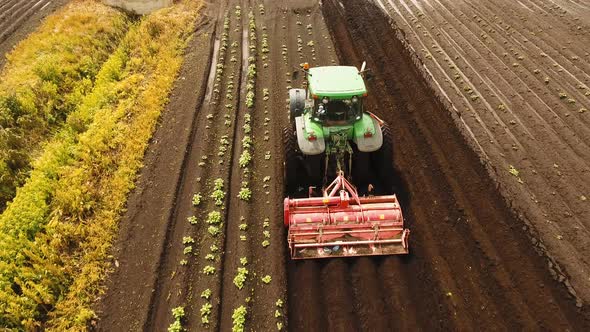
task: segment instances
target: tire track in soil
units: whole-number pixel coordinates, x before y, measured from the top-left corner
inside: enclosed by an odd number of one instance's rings
[[[273,131],[275,142],[282,142],[282,129],[289,125],[288,95],[287,86],[297,87],[302,85],[302,78],[296,79],[291,76],[293,71],[303,60],[303,54],[299,55],[296,36],[304,32],[297,23],[301,15],[313,10],[309,2],[299,2],[299,6],[290,6],[284,3],[271,9],[271,13],[275,16],[273,27],[274,34],[271,43],[270,62],[276,64],[278,68],[274,77],[273,84],[274,90],[278,92],[274,95],[273,104],[279,115],[276,120],[278,124]],[[308,326],[304,325],[307,321],[317,322],[321,330],[327,330],[324,307],[309,294],[321,294],[320,282],[320,274],[315,261],[309,261],[301,264],[299,270],[289,269],[286,275],[288,281],[284,284],[287,293],[285,304],[288,309],[287,326],[300,326],[304,330],[309,330]],[[274,151],[280,161],[276,174],[280,196],[284,195],[283,171],[284,147],[280,144],[275,146]],[[281,236],[278,242],[283,249],[282,254],[286,261],[282,268],[290,265],[286,240],[286,230],[283,226],[281,210],[281,218],[274,223],[282,228]],[[307,316],[291,310],[291,303],[306,303],[310,309]],[[309,61],[313,65],[321,62]],[[309,52],[304,56],[311,57],[311,53]],[[272,2],[267,1],[267,5],[272,6]],[[324,51],[324,56],[321,60],[327,58]],[[309,291],[303,291],[302,287]]]
[[[288,111],[288,103],[284,102],[288,99],[288,86],[297,87],[301,86],[302,80],[292,77],[292,73],[299,63],[303,62],[303,55],[298,55],[298,49],[296,36],[302,32],[297,23],[300,18],[301,12],[307,12],[305,4],[295,7],[283,3],[277,10],[274,32],[278,31],[272,40],[271,46],[274,51],[271,55],[272,62],[281,64],[274,86],[283,98],[275,103],[283,116],[281,117],[279,131],[289,125]],[[315,267],[315,262],[307,262],[303,267],[309,273],[297,273],[295,278],[292,274],[293,270],[289,269],[287,288],[288,325],[289,329],[293,324],[301,326],[303,330],[309,330],[304,321],[299,324],[302,315],[295,313],[291,310],[291,303],[306,303],[310,308],[310,314],[307,318],[311,321],[322,322],[322,330],[326,330],[324,309],[305,292],[301,292],[300,287],[304,287],[316,294],[320,293],[319,281],[320,277],[319,272]],[[286,248],[286,230],[281,240],[282,245]],[[286,266],[290,265],[288,249],[284,252],[287,257]],[[283,145],[279,155],[284,160],[285,153]],[[274,137],[282,143],[282,133]],[[284,170],[281,164],[281,171],[276,173],[282,175]],[[293,287],[294,277],[297,281],[297,285]],[[285,186],[281,175],[281,187]]]
[[[346,269],[342,262],[315,262],[311,264],[304,264],[304,270],[297,269],[300,263],[289,259],[288,265],[289,273],[289,280],[288,287],[289,295],[293,292],[308,293],[308,284],[300,282],[301,278],[314,281],[314,287],[320,291],[306,296],[313,295],[302,302],[289,301],[289,311],[293,304],[305,305],[305,308],[300,308],[301,314],[297,318],[305,324],[300,328],[296,325],[290,325],[289,329],[302,330],[314,329],[318,321],[326,321],[319,326],[325,325],[326,330],[341,330],[347,327],[358,331],[359,323],[352,311],[354,310],[352,303],[354,302],[353,294],[348,286]],[[306,31],[308,25],[312,24],[312,30],[325,32],[327,28],[318,5],[314,3],[302,8],[288,8],[297,15],[290,15],[288,25],[295,27],[295,33],[290,35],[291,60],[289,64],[292,70],[299,67],[302,62],[309,62],[311,66],[335,65],[337,62],[332,43],[328,40],[321,41],[313,38],[314,44],[313,49],[307,46],[309,36]],[[300,74],[297,81],[292,82],[292,87],[303,87],[304,75]],[[313,311],[320,313],[318,317],[308,319],[307,314]],[[310,51],[316,48],[318,49],[318,54]],[[314,54],[317,60],[314,61]],[[302,51],[298,51],[301,46]]]
[[[565,290],[553,281],[546,272],[544,260],[531,248],[527,235],[518,228],[522,223],[513,216],[493,187],[477,157],[469,148],[442,106],[431,97],[403,46],[394,36],[395,32],[377,8],[357,1],[342,3],[327,1],[323,9],[344,63],[356,65],[365,57],[377,77],[369,84],[371,91],[367,106],[394,126],[395,163],[408,183],[403,203],[406,216],[413,223],[412,256],[403,258],[389,257],[374,259],[350,259],[374,264],[377,268],[359,267],[357,277],[353,266],[353,289],[362,280],[371,278],[372,270],[380,270],[378,277],[398,274],[401,279],[382,281],[377,287],[390,286],[374,292],[381,294],[382,300],[402,307],[391,309],[398,314],[380,318],[397,327],[431,329],[470,329],[480,326],[515,329],[540,329],[587,328],[587,312],[577,309]],[[356,327],[342,324],[359,321],[364,329],[368,327],[364,315],[374,309],[365,309],[358,296],[350,303],[350,295],[345,294],[336,300],[356,307],[349,317],[326,314],[337,321],[329,321],[332,326]],[[290,328],[294,330],[324,327],[308,319],[292,317],[308,314],[301,307],[309,303],[292,302],[303,297],[290,297]],[[417,315],[411,322],[397,323],[400,309]],[[333,260],[319,267],[346,274],[352,271],[343,270]],[[333,278],[322,278],[321,288],[326,289]],[[312,295],[310,302],[327,303],[322,297]],[[297,275],[289,264],[289,276]],[[293,291],[294,284],[290,277],[289,290]],[[345,289],[351,282],[344,282]]]
[[[346,267],[336,262],[333,269],[322,269],[320,262],[293,262],[288,258],[288,276],[289,329],[295,327],[300,330],[307,330],[315,328],[329,330],[360,325],[355,321],[347,321],[347,317],[355,317],[346,313],[354,310],[350,304],[353,300],[352,291],[343,291],[349,277],[345,272]],[[289,75],[304,62],[309,62],[311,66],[318,66],[335,64],[336,58],[329,36],[318,5],[315,1],[304,1],[296,5],[291,4],[283,10],[281,18],[281,28],[282,36],[275,38],[275,44],[281,44],[275,48],[275,52],[284,45],[288,48],[286,54],[281,59],[276,52],[276,61],[282,61],[284,70],[277,76],[286,78],[281,88],[284,98],[288,98],[288,87],[301,87],[303,83],[303,75],[299,75],[296,79]],[[285,109],[280,128],[289,127],[288,113],[284,100],[280,105],[280,109]],[[293,310],[293,302],[304,305]],[[286,239],[284,235],[281,241],[286,248]],[[344,297],[349,300],[340,301]],[[279,155],[284,157],[284,151]]]

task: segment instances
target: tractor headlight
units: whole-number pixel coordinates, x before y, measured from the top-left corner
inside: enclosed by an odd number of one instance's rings
[[[353,96],[351,99],[352,103],[358,103],[359,100],[357,96]]]
[[[328,104],[329,100],[327,97],[325,97],[322,99],[322,103],[324,104]]]

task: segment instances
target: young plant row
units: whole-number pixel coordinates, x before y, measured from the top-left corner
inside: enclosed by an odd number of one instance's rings
[[[245,102],[247,110],[243,119],[241,147],[242,151],[239,157],[238,166],[242,171],[241,176],[241,185],[237,197],[242,201],[248,203],[252,197],[252,192],[249,186],[250,176],[250,168],[252,161],[252,151],[253,145],[251,117],[250,111],[254,108],[255,99],[256,69],[256,48],[257,42],[255,17],[251,10],[248,14],[248,41],[249,51],[248,64],[246,76],[246,97]],[[232,332],[240,332],[244,331],[248,313],[247,305],[251,298],[247,296],[245,305],[241,305],[233,310],[232,317]],[[240,258],[233,282],[238,291],[244,288],[250,274],[250,272],[247,267],[248,263],[248,258],[244,256]],[[248,226],[245,216],[240,216],[239,237],[242,242],[247,241],[247,232]]]
[[[223,126],[214,128],[213,137],[218,137],[217,154],[219,167],[212,168],[213,172],[219,176],[224,176],[225,172],[222,166],[228,155],[232,155],[231,133],[230,128],[233,122],[233,113],[235,109],[234,84],[236,68],[238,64],[237,55],[239,48],[239,44],[236,40],[230,44],[230,30],[231,22],[229,13],[224,19],[219,55],[215,71],[214,98],[212,105],[218,105],[222,95],[224,99],[223,106],[214,106],[210,109],[215,112],[221,108],[225,110],[222,120],[211,113],[206,116],[207,122],[205,129],[209,130],[213,126]],[[197,254],[203,254],[203,266],[199,270],[203,277],[204,285],[215,285],[219,280],[218,268],[222,261],[223,249],[224,224],[223,220],[227,203],[225,180],[221,177],[214,180],[209,195],[203,198],[200,192],[193,195],[193,204],[204,218],[202,227],[203,231],[198,237],[202,244],[201,251],[206,247],[205,251]],[[199,311],[200,317],[200,324],[205,328],[211,328],[211,316],[214,309],[213,299],[218,296],[217,289],[207,288],[200,292],[201,304]],[[188,254],[193,253],[191,237],[183,237],[184,253]],[[235,15],[238,31],[241,24],[241,9],[236,6]],[[204,155],[198,165],[204,167],[208,165],[211,158]],[[200,223],[195,216],[190,216],[189,223]],[[208,205],[201,205],[201,200],[208,200]],[[228,81],[225,87],[221,85],[224,78]],[[225,75],[225,70],[231,70],[230,75]],[[226,60],[229,55],[231,59]]]
[[[248,109],[252,109],[254,107],[255,95],[255,89],[256,67],[256,54],[257,42],[256,25],[254,15],[251,10],[248,15],[249,19],[249,46],[250,56],[248,59],[248,70],[247,74],[246,97],[246,105]]]
[[[226,54],[229,46],[229,38],[230,18],[227,14],[224,19],[223,30],[222,36],[220,41],[220,45],[218,59],[216,67],[216,75],[214,84],[213,89],[213,99],[212,103],[216,105],[219,100],[220,96],[221,83],[223,75],[224,70],[224,66]],[[232,60],[236,58],[233,56]]]
[[[212,183],[212,187],[210,191],[208,208],[195,203],[200,203],[201,193],[196,193],[193,197],[193,204],[204,217],[203,233],[199,233],[199,240],[204,243],[209,242],[208,251],[204,253],[204,263],[200,273],[207,278],[214,277],[212,281],[204,284],[215,284],[216,266],[222,261],[221,257],[223,253],[221,236],[224,228],[223,217],[226,204],[226,190],[223,178],[216,178]],[[230,45],[230,15],[226,14],[224,19],[219,52],[216,66],[212,105],[217,105],[222,95],[222,83],[226,69],[232,69],[226,66],[226,57],[229,50],[232,55],[230,63],[234,64],[237,43]],[[209,287],[200,292],[200,297],[203,301],[199,310],[200,322],[203,327],[209,327],[211,322],[210,318],[213,307],[212,298],[215,294]],[[226,76],[229,81],[225,87],[224,108],[229,112],[224,115],[224,128],[228,129],[232,125],[230,112],[233,108],[233,88],[234,72]],[[231,144],[228,132],[220,137],[217,149],[218,165],[223,165],[226,153],[231,154]],[[205,129],[209,130],[219,119],[211,112],[206,117],[208,122]],[[192,252],[192,247],[187,245],[183,237],[184,253],[188,254]],[[199,163],[200,167],[205,167],[209,159],[205,154]],[[212,106],[212,112],[218,111],[218,107]],[[217,168],[217,174],[222,175],[221,168]],[[189,220],[191,224],[199,222],[196,220]],[[208,244],[203,244],[206,249]],[[181,260],[181,265],[186,262]],[[212,137],[216,137],[216,132]],[[193,216],[189,218],[197,218]]]
[[[249,185],[250,175],[250,166],[252,158],[252,149],[253,145],[251,119],[251,113],[244,113],[244,123],[242,127],[244,135],[242,139],[242,152],[238,161],[240,167],[243,171],[242,176],[242,182],[238,197],[242,200],[248,202],[252,195]],[[250,111],[254,106],[256,83],[256,50],[257,46],[256,25],[254,14],[251,10],[248,15],[249,21],[249,49],[248,66],[246,86],[246,106]]]
[[[223,229],[223,216],[222,212],[226,204],[226,193],[223,179],[218,178],[213,181],[213,187],[209,196],[213,201],[215,208],[207,213],[207,216],[204,221],[207,228],[207,234],[202,236],[201,240],[210,239],[209,252],[206,253],[204,259],[208,264],[203,267],[201,273],[206,276],[213,276],[217,271],[214,262],[220,262],[222,253],[220,247],[222,246],[220,236]],[[200,309],[201,324],[207,327],[210,323],[210,316],[213,306],[211,302],[212,291],[209,287],[201,292],[200,296],[204,301]],[[185,254],[187,248],[185,246]]]

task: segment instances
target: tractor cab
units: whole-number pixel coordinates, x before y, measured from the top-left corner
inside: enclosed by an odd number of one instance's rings
[[[328,66],[326,67],[318,67],[309,69],[307,73],[308,85],[308,95],[313,101],[313,107],[311,111],[311,117],[313,121],[323,124],[325,126],[340,126],[354,123],[355,122],[361,120],[363,112],[362,101],[367,92],[362,76],[356,67],[350,66]]]
[[[353,66],[327,66],[310,68],[304,63],[304,69],[306,76],[306,89],[297,88],[289,90],[290,102],[290,116],[296,135],[299,149],[304,155],[337,154],[350,154],[354,143],[354,148],[362,152],[374,152],[381,148],[382,142],[381,120],[373,114],[363,109],[363,99],[368,94],[363,77],[364,65],[360,70]]]

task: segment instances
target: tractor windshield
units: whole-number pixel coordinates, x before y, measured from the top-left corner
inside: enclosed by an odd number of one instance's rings
[[[356,97],[353,99],[329,100],[326,104],[326,99],[316,102],[314,109],[314,119],[327,125],[345,125],[357,121],[362,115],[362,103],[361,99]]]

